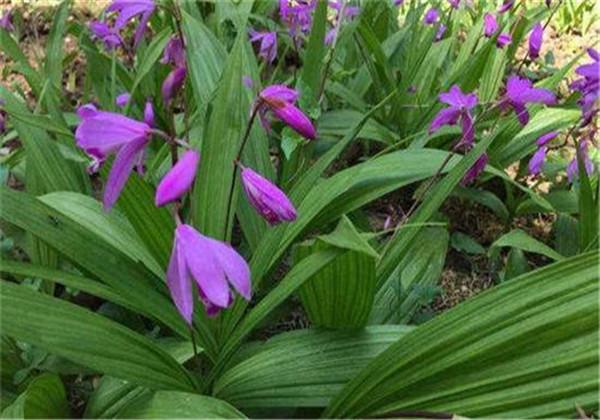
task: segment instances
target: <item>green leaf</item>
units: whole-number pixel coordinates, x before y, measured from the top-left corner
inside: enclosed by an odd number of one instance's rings
[[[578,165],[579,193],[578,201],[579,207],[579,224],[578,235],[580,244],[579,248],[581,252],[595,248],[598,242],[598,219],[599,215],[598,204],[599,194],[600,189],[596,188],[597,195],[594,198],[594,192],[588,174],[581,149],[578,144],[576,156]]]
[[[312,20],[312,25],[308,42],[305,50],[304,61],[301,70],[298,87],[300,88],[300,104],[302,108],[309,110],[318,107],[319,92],[322,75],[323,62],[325,55],[325,45],[324,40],[327,27],[327,18],[328,6],[326,2],[318,2]]]
[[[226,400],[239,407],[325,407],[332,397],[371,360],[393,343],[410,331],[412,327],[395,325],[393,326],[371,326],[359,331],[332,331],[316,329],[300,330],[281,334],[268,341],[252,356],[228,370],[219,378],[214,388],[215,395]]]
[[[123,409],[141,396],[150,392],[148,388],[141,387],[133,383],[109,376],[103,375],[99,382],[98,386],[92,394],[87,402],[83,418],[113,418]]]
[[[495,248],[506,247],[511,247],[520,249],[524,251],[540,254],[557,261],[564,259],[564,257],[545,244],[533,238],[523,231],[518,229],[515,229],[496,240],[490,247],[490,251]]]
[[[32,196],[2,187],[0,191],[0,197],[2,201],[2,219],[27,231],[66,257],[75,264],[96,276],[118,293],[141,313],[166,325],[185,338],[189,334],[188,329],[171,302],[165,286],[145,268],[95,234],[72,219],[51,208]]]
[[[559,213],[557,218],[553,225],[554,249],[560,254],[566,256],[572,256],[577,254],[579,249],[578,228],[578,221],[573,217],[564,213]]]
[[[63,51],[64,40],[66,31],[67,19],[70,12],[71,1],[67,0],[60,4],[52,20],[52,26],[49,33],[45,61],[45,74],[49,81],[52,89],[60,90],[62,85]]]
[[[295,259],[300,260],[311,254],[333,246],[345,251],[328,265],[318,272],[299,289],[300,298],[310,320],[313,325],[331,328],[359,328],[366,325],[373,303],[375,292],[375,267],[377,254],[356,230],[348,218],[344,216],[335,231],[330,235],[323,236],[313,243],[298,247]]]
[[[68,302],[38,293],[29,288],[1,281],[0,285],[1,313],[3,321],[3,333],[20,341],[24,341],[85,366],[153,389],[194,390],[194,382],[185,370],[169,355],[144,337],[114,322]]]
[[[176,418],[220,418],[231,419],[246,418],[242,413],[226,402],[212,397],[184,392],[166,391],[160,391],[149,395],[144,395],[140,397],[134,402],[118,413],[117,418],[136,418],[153,419]]]
[[[576,417],[576,406],[592,412],[597,410],[598,370],[598,284],[597,267],[599,260],[597,253],[587,253],[545,267],[502,284],[454,307],[408,333],[371,362],[339,393],[322,416],[327,418],[344,417],[398,416],[419,410],[434,413],[452,413],[460,416],[525,418],[536,417]]]
[[[507,256],[507,260],[505,268],[504,276],[503,280],[506,281],[530,271],[530,267],[526,257],[524,253],[521,249],[516,248],[512,248]]]
[[[465,252],[471,254],[485,254],[485,249],[474,239],[470,236],[460,232],[453,232],[451,236],[451,246],[456,250],[460,252]]]
[[[454,192],[453,195],[463,199],[475,202],[484,206],[491,210],[505,223],[509,221],[510,215],[506,206],[498,196],[491,192],[483,189],[458,187]]]
[[[399,323],[409,323],[416,312],[424,305],[431,302],[425,300],[438,283],[439,278],[443,270],[449,241],[448,231],[444,228],[425,228],[415,237],[408,252],[399,263],[393,275],[377,290],[374,307],[370,319],[370,324]]]
[[[247,36],[241,32],[227,60],[223,75],[218,87],[215,99],[212,103],[212,109],[203,138],[201,151],[202,155],[202,164],[199,169],[191,200],[192,206],[192,223],[204,234],[222,240],[228,239],[230,234],[226,229],[231,230],[231,221],[236,207],[235,192],[237,185],[233,189],[234,196],[230,199],[230,193],[236,168],[233,162],[238,154],[244,129],[247,123],[250,106],[243,91],[242,72],[243,49]],[[232,212],[227,212],[231,200]]]
[[[28,385],[26,390],[8,407],[3,410],[1,416],[3,418],[22,418],[26,419],[33,418],[69,418],[69,409],[63,384],[60,378],[57,374],[49,373],[44,373],[37,377]]]

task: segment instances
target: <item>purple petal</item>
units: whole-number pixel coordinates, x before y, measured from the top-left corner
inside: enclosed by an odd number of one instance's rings
[[[118,152],[108,177],[104,191],[103,203],[105,209],[111,209],[118,198],[129,176],[132,171],[139,153],[141,153],[148,142],[147,138],[143,137],[135,140],[122,147]]]
[[[595,61],[597,62],[600,61],[600,54],[596,49],[592,48],[588,48],[587,51],[588,55]]]
[[[243,257],[237,253],[237,251],[227,244],[207,237],[204,239],[209,242],[215,256],[226,275],[228,280],[238,293],[247,300],[251,299],[251,292],[250,269],[247,263]]]
[[[280,101],[294,104],[297,101],[299,94],[295,89],[291,89],[284,85],[271,85],[262,90],[259,95],[262,99],[268,102],[275,101]]]
[[[186,266],[185,257],[180,250],[180,248],[175,237],[172,252],[167,271],[167,283],[172,299],[181,315],[190,326],[192,323],[192,319],[194,303],[193,289],[190,274]]]
[[[533,59],[538,59],[541,48],[543,40],[543,32],[544,30],[542,25],[539,21],[534,27],[530,35],[529,40],[529,56]]]
[[[166,204],[177,200],[185,194],[191,187],[194,181],[200,157],[199,152],[192,150],[188,150],[176,164],[171,169],[161,181],[157,188],[155,199],[156,206],[160,207]]]
[[[559,132],[555,131],[554,132],[550,132],[545,134],[541,136],[536,140],[536,144],[539,146],[544,146],[551,141],[556,138],[559,134]]]
[[[431,7],[426,13],[424,19],[424,23],[428,25],[429,25],[433,24],[437,22],[439,18],[439,11],[435,8]]]
[[[490,37],[494,35],[497,31],[499,27],[495,16],[489,13],[486,13],[484,17],[484,35],[489,38]]]
[[[515,112],[517,116],[517,118],[521,125],[525,126],[529,121],[529,114],[527,109],[524,104],[520,103],[513,103],[513,107]]]
[[[185,67],[180,67],[174,69],[168,74],[163,83],[161,92],[164,101],[168,104],[175,97],[177,93],[184,83],[187,72]]]
[[[542,171],[543,165],[545,161],[547,149],[546,147],[540,147],[534,154],[528,164],[529,171],[531,175],[538,175]]]
[[[147,100],[144,109],[144,121],[148,126],[153,127],[155,126],[155,122],[153,105],[151,100]]]
[[[496,41],[496,43],[497,47],[501,49],[508,45],[512,44],[512,36],[508,33],[501,33],[498,37]]]
[[[269,224],[274,225],[284,221],[292,221],[296,219],[296,210],[291,202],[284,192],[278,188],[268,180],[264,178],[250,168],[243,168],[241,174],[242,181],[245,193],[250,203],[261,215]]]
[[[182,224],[176,228],[176,235],[178,242],[182,247],[182,252],[184,253],[187,267],[194,278],[199,288],[208,301],[214,305],[224,308],[231,304],[230,292],[224,271],[219,267],[218,262],[214,257],[210,242],[206,241],[206,237],[197,232],[194,228],[188,225]]]
[[[435,132],[445,125],[454,125],[457,123],[461,113],[460,109],[454,107],[451,107],[440,110],[434,118],[431,124],[429,130],[430,135]]]
[[[271,109],[275,116],[301,135],[307,139],[312,140],[316,139],[316,131],[310,119],[297,107],[288,103],[280,107],[272,107]]]
[[[462,138],[460,142],[461,145],[465,145],[468,149],[473,145],[474,139],[474,126],[472,116],[467,112],[463,112],[461,120],[462,126]]]
[[[131,96],[129,93],[125,92],[117,96],[115,102],[117,106],[122,108],[123,107],[127,105],[131,98]]]
[[[531,88],[524,91],[520,94],[520,100],[529,103],[533,102],[538,103],[542,103],[547,105],[551,105],[556,103],[556,97],[554,93],[546,89],[540,88]]]
[[[483,172],[488,161],[488,157],[487,153],[483,153],[474,164],[467,172],[464,177],[462,181],[463,186],[471,183]]]
[[[503,4],[501,6],[498,11],[501,14],[506,12],[511,9],[514,3],[514,0],[504,0]]]

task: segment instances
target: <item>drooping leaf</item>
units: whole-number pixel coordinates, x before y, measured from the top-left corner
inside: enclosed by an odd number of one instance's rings
[[[31,418],[65,418],[69,417],[69,409],[67,401],[66,394],[63,384],[60,378],[57,374],[49,373],[44,373],[37,377],[28,385],[26,390],[8,407],[3,410],[1,416],[3,418],[30,419]]]

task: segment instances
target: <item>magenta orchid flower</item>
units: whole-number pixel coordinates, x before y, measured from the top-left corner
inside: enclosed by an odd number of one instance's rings
[[[122,44],[122,40],[118,33],[114,29],[109,27],[106,23],[99,21],[93,21],[89,24],[89,28],[92,33],[92,38],[99,40],[103,42],[107,50],[111,50],[121,45]]]
[[[130,94],[126,92],[124,92],[116,97],[115,102],[116,105],[121,108],[126,106],[129,102],[131,98]]]
[[[536,142],[538,148],[534,154],[529,162],[528,167],[529,171],[531,175],[538,175],[542,170],[545,161],[548,148],[547,149],[547,144],[558,136],[559,132],[551,132],[543,135],[538,138]]]
[[[259,57],[263,58],[266,62],[271,63],[274,61],[277,55],[277,32],[258,32],[250,29],[250,40],[252,43],[257,42],[259,43]]]
[[[160,207],[179,199],[192,187],[200,159],[200,153],[195,150],[187,150],[181,158],[169,171],[160,182],[156,190],[155,201],[156,206]]]
[[[583,162],[586,172],[589,176],[594,172],[595,166],[591,159],[589,155],[588,142],[587,140],[584,140],[579,143],[579,149]],[[576,155],[567,166],[567,174],[569,182],[573,182],[579,175],[579,165],[578,160]]]
[[[115,30],[120,30],[132,19],[137,16],[139,16],[139,22],[134,34],[134,46],[138,45],[142,38],[146,29],[147,24],[151,16],[155,9],[155,5],[154,0],[113,0],[111,4],[106,8],[106,12],[116,12],[117,15],[114,26]]]
[[[331,45],[336,37],[337,37],[339,26],[346,19],[351,19],[356,16],[360,13],[360,8],[356,6],[351,6],[347,5],[343,8],[343,2],[339,0],[329,0],[328,4],[329,8],[335,10],[335,15],[330,21],[333,27],[327,31],[324,41],[325,45]],[[341,16],[342,8],[344,9],[343,17]],[[340,19],[342,20],[340,23]]]
[[[169,104],[176,95],[183,85],[186,77],[187,71],[185,67],[175,67],[167,76],[163,82],[161,91],[163,99],[166,104]]]
[[[484,16],[484,35],[489,38],[491,37],[498,31],[499,27],[496,18],[493,14],[487,13]]]
[[[110,171],[104,191],[103,205],[107,209],[112,208],[135,165],[139,170],[143,163],[144,150],[151,137],[151,127],[145,123],[134,120],[119,114],[97,110],[94,105],[88,104],[79,108],[77,112],[83,121],[78,125],[75,134],[76,144],[94,159],[90,168],[96,171],[109,154],[115,153],[116,157]]]
[[[149,98],[146,102],[144,109],[144,121],[147,125],[151,127],[155,127],[154,109],[152,103],[152,102]]]
[[[251,300],[251,291],[250,270],[246,261],[232,247],[225,243],[203,235],[198,232],[190,225],[182,224],[176,228],[173,248],[167,272],[167,284],[172,298],[179,312],[186,322],[191,326],[194,307],[194,290],[192,279],[196,284],[199,297],[209,316],[215,316],[222,310],[230,306],[234,302],[230,286],[246,300]]]
[[[463,93],[458,85],[453,85],[448,92],[439,95],[440,101],[449,105],[449,107],[440,110],[431,123],[429,130],[430,135],[435,132],[445,125],[456,125],[460,120],[462,127],[462,138],[458,144],[468,147],[472,146],[474,138],[473,118],[470,112],[478,103],[477,95],[473,93],[467,94]]]
[[[529,40],[529,55],[531,59],[535,59],[539,57],[539,54],[542,46],[543,40],[543,34],[544,30],[542,25],[539,21],[533,28],[530,35]]]
[[[275,225],[284,221],[292,221],[296,219],[296,210],[291,202],[284,192],[268,180],[251,169],[246,167],[242,167],[241,176],[243,187],[249,202],[270,225]]]
[[[506,94],[501,103],[501,107],[505,108],[509,106],[513,108],[521,125],[526,125],[529,120],[529,114],[525,104],[532,103],[539,103],[551,105],[556,103],[556,97],[553,92],[546,89],[533,87],[530,80],[516,76],[512,76],[507,80],[506,90]]]
[[[283,85],[272,85],[262,90],[259,95],[258,110],[261,121],[266,130],[270,132],[270,124],[266,116],[267,111],[271,111],[273,115],[304,137],[311,140],[316,139],[316,132],[314,127],[310,120],[295,104],[298,98],[298,92]]]
[[[13,31],[14,27],[12,21],[12,11],[8,9],[0,19],[0,28],[2,28],[6,30],[7,31]]]
[[[467,172],[461,181],[462,185],[467,185],[472,183],[484,170],[486,166],[489,159],[487,153],[483,153],[473,165]]]
[[[316,0],[279,0],[279,12],[281,21],[288,27],[288,32],[296,41],[298,36],[302,33],[306,34],[309,32],[312,25],[312,13],[316,6],[317,2]]]
[[[498,13],[502,14],[508,11],[513,7],[515,0],[504,0],[502,5],[501,6],[498,11]]]
[[[512,44],[512,36],[508,33],[501,33],[498,37],[496,41],[496,43],[497,47],[501,49],[508,45]]]
[[[460,4],[460,0],[448,0],[448,2],[451,6],[452,8],[457,9],[459,8]]]
[[[582,126],[586,126],[591,122],[593,117],[598,111],[598,96],[600,89],[600,55],[597,50],[590,48],[586,51],[593,61],[591,63],[580,66],[576,69],[576,73],[582,77],[573,82],[570,87],[581,94],[581,98],[577,101],[582,111]]]
[[[166,46],[163,52],[163,56],[160,61],[160,63],[165,64],[171,64],[176,67],[186,67],[186,62],[185,51],[183,43],[181,39],[177,36],[173,36],[169,41]]]
[[[437,30],[436,35],[434,39],[434,42],[439,42],[443,37],[447,29],[446,25],[442,23],[440,23]]]
[[[427,25],[431,25],[435,23],[439,20],[440,14],[439,16],[439,11],[435,8],[431,7],[426,13],[424,17],[424,23]]]

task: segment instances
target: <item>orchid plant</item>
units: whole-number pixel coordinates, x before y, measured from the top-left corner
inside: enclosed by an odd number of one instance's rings
[[[0,12],[0,56],[12,78],[0,85],[0,134],[3,146],[0,215],[4,243],[0,287],[2,416],[15,418],[86,417],[165,418],[512,417],[590,417],[598,414],[598,169],[599,54],[594,44],[560,68],[547,60],[549,28],[564,2],[487,1],[309,0],[245,1],[111,0],[102,12],[88,21],[68,19],[73,5],[67,0],[55,9],[43,62],[33,66],[23,49],[26,21],[18,8]],[[449,247],[462,254],[475,253],[488,262],[490,289],[424,321],[442,275]],[[484,245],[455,229],[443,213],[443,204],[459,199],[464,209],[485,208],[499,220],[500,232]],[[73,92],[66,81],[72,57],[64,51],[64,37],[76,40],[75,52],[85,69]],[[556,240],[552,245],[519,228],[527,217],[546,221]]]

